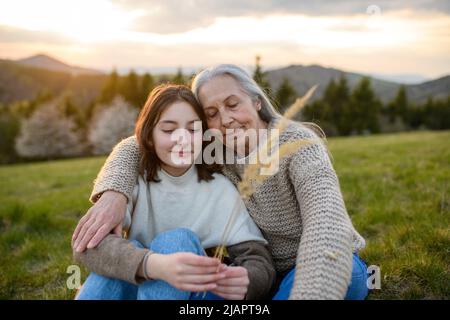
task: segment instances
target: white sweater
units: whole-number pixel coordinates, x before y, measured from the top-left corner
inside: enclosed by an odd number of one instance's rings
[[[188,171],[181,176],[177,177],[172,176],[162,169],[158,171],[158,178],[161,182],[147,182],[144,177],[140,176],[133,190],[132,200],[128,203],[124,225],[125,230],[131,226],[129,233],[129,239],[136,240],[147,246],[155,236],[162,232],[172,229],[182,227],[188,228],[198,235],[204,249],[221,245],[221,238],[225,227],[233,211],[233,207],[237,205],[238,215],[225,245],[228,246],[251,240],[267,244],[260,231],[249,215],[245,206],[235,186],[225,177],[219,174],[214,174],[214,180],[198,182],[197,169],[194,164]]]

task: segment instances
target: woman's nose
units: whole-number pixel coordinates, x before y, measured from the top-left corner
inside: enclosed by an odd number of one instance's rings
[[[226,127],[227,129],[230,126],[233,121],[233,118],[229,116],[228,112],[224,111],[223,110],[220,114],[222,126]]]

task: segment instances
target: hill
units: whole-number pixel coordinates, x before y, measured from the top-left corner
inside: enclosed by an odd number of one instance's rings
[[[64,93],[71,93],[77,103],[84,104],[88,103],[98,95],[102,87],[108,76],[100,73],[77,73],[61,71],[49,70],[45,68],[33,66],[29,64],[19,63],[9,60],[0,60],[0,103],[7,104],[22,100],[30,100],[35,98],[40,92],[48,90],[57,95]]]
[[[342,75],[346,77],[350,88],[353,88],[365,75],[357,73],[349,72],[333,68],[328,68],[318,65],[311,65],[307,66],[299,65],[291,65],[291,66],[267,71],[266,76],[273,90],[279,87],[284,78],[288,78],[291,83],[299,95],[303,94],[311,87],[316,84],[320,84],[312,100],[318,99],[322,96],[327,85],[331,79],[338,80]],[[410,100],[417,104],[425,103],[429,96],[436,98],[446,98],[450,93],[450,76],[446,76],[441,78],[414,85],[405,85],[407,95]],[[394,98],[401,84],[371,77],[371,81],[372,87],[382,102],[386,103]]]
[[[34,67],[54,71],[66,72],[73,75],[88,74],[95,75],[102,74],[102,72],[96,70],[78,67],[69,65],[61,61],[47,55],[43,54],[39,54],[33,56],[18,60],[14,61],[16,63],[22,65]]]

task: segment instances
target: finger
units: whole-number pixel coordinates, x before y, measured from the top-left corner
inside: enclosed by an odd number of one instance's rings
[[[224,272],[227,268],[227,265],[226,265],[222,263],[222,264],[217,267],[216,269],[216,273],[220,272]]]
[[[72,239],[72,243],[74,243],[78,236],[82,227],[86,221],[90,216],[91,214],[89,209],[88,212],[81,218],[76,227],[73,234]]]
[[[232,295],[245,295],[247,291],[247,287],[246,286],[242,287],[243,286],[237,287],[226,287],[218,285],[216,289],[214,290],[221,294]]]
[[[122,223],[120,223],[113,229],[113,233],[119,236],[122,236]]]
[[[215,266],[216,268],[221,264],[220,260],[213,258],[192,254],[188,256],[187,255],[185,262],[185,263],[190,265],[193,266],[205,266],[203,267]]]
[[[248,277],[230,278],[226,277],[226,278],[219,280],[216,283],[220,286],[226,286],[230,287],[235,286],[248,286],[249,284],[249,282]]]
[[[110,230],[110,228],[106,225],[102,225],[94,235],[87,245],[88,250],[89,249],[94,248],[109,234]]]
[[[248,274],[247,270],[243,267],[227,267],[225,271],[224,270],[225,274],[226,272],[227,278],[234,278],[247,277],[248,275]]]
[[[95,222],[95,218],[94,215],[90,215],[82,225],[76,240],[74,244],[74,248],[77,248],[79,245],[85,234],[91,225]]]
[[[92,238],[97,231],[102,225],[101,223],[94,220],[94,223],[89,226],[84,234],[77,247],[76,251],[78,252],[82,252],[85,250],[88,243]]]
[[[203,284],[216,283],[219,279],[224,279],[225,275],[225,274],[221,273],[223,274],[219,274],[199,275],[184,275],[182,281],[183,283],[188,284]]]
[[[222,297],[227,300],[243,300],[245,296],[245,293],[244,295],[240,294],[241,295],[225,294],[220,292],[216,290],[211,291],[211,292],[217,295]]]
[[[218,268],[214,266],[212,267],[201,267],[196,266],[186,265],[184,270],[183,273],[188,274],[192,274],[190,275],[197,274],[216,274],[216,273],[224,271],[223,267],[218,269]]]
[[[183,284],[183,285],[179,287],[179,289],[187,291],[196,292],[203,292],[210,291],[216,288],[217,286],[217,285],[213,283],[214,284],[191,285],[189,284]]]

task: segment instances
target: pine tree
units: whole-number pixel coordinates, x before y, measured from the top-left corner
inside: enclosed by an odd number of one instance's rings
[[[388,106],[388,113],[390,117],[391,122],[395,121],[397,117],[402,120],[405,124],[408,122],[407,119],[409,107],[409,104],[405,88],[402,84],[398,90],[396,97],[391,102]]]
[[[172,82],[179,85],[182,85],[186,83],[185,77],[182,71],[182,69],[183,68],[179,67],[175,76],[173,77]]]
[[[281,84],[276,92],[276,100],[280,107],[279,106],[279,110],[282,114],[286,108],[290,106],[295,100],[297,96],[297,93],[295,89],[291,84],[288,78],[286,77],[285,77],[282,82]]]
[[[444,100],[430,101],[426,104],[424,113],[425,123],[426,127],[433,130],[439,130],[450,129],[450,96]]]
[[[258,54],[256,57],[255,69],[253,74],[253,78],[256,82],[266,94],[270,94],[270,89],[271,91],[270,85],[266,79],[265,78],[265,73],[263,72],[260,64],[261,58]]]
[[[372,133],[379,132],[379,120],[378,118],[381,107],[381,103],[375,95],[371,87],[370,79],[368,77],[364,77],[354,89],[352,93],[350,107],[350,117],[354,120],[353,132],[361,134],[361,133],[370,132]]]
[[[146,101],[151,91],[154,87],[155,83],[154,79],[151,74],[147,73],[145,73],[142,78],[141,80],[140,93],[140,107],[142,108]]]
[[[424,104],[416,107],[417,108],[411,108],[408,112],[408,126],[413,129],[418,129],[425,126],[426,116],[426,111],[432,109],[433,104],[434,106],[434,101],[432,97],[430,96]]]
[[[318,113],[319,118],[322,123],[327,123],[330,129],[338,134],[335,118],[334,120],[333,117],[334,114],[332,108],[334,102],[336,97],[337,85],[333,77],[329,82],[326,88],[323,96],[321,100],[321,104],[315,106],[320,106],[320,110]]]
[[[100,94],[100,98],[98,99],[100,103],[110,103],[119,92],[119,76],[116,70],[114,69],[111,73],[102,90]]]
[[[129,102],[133,107],[138,108],[140,107],[140,91],[138,77],[136,73],[132,70],[131,70],[127,76],[121,81],[120,91],[121,95],[125,98],[125,100]]]
[[[350,91],[345,77],[342,75],[334,89],[333,96],[333,100],[328,103],[330,103],[331,121],[335,123],[338,131],[340,135],[346,135],[350,134],[352,127],[352,117],[350,107]]]
[[[10,108],[4,105],[0,104],[0,164],[8,163],[13,162],[17,159],[17,154],[14,146],[14,142],[16,138],[19,133],[20,125],[20,121],[18,116],[13,114]]]
[[[327,110],[328,106],[321,98],[312,102],[304,107],[301,113],[301,120],[315,123],[320,126],[327,136],[334,136],[338,135],[338,133],[335,125],[327,119],[324,115],[328,112]]]
[[[85,127],[87,119],[87,110],[83,110],[77,105],[75,103],[71,94],[69,93],[62,97],[57,104],[62,114],[66,117],[74,121],[76,125],[77,130]]]

